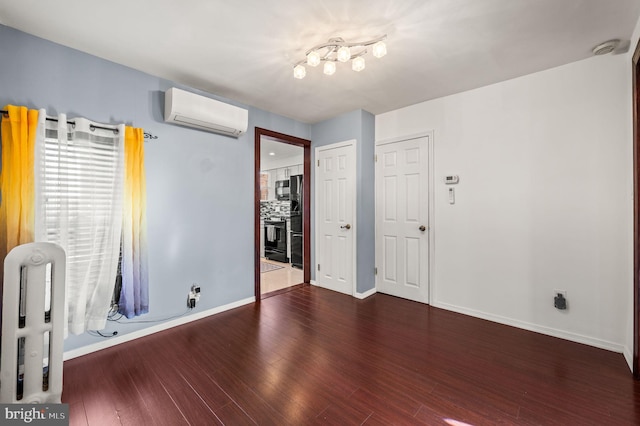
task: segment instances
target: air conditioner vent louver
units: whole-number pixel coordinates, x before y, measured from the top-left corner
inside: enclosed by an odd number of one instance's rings
[[[227,127],[221,126],[219,125],[213,130],[210,123],[199,120],[181,116],[180,115],[176,115],[172,122],[185,126],[197,128],[209,131],[215,131],[220,133],[232,135],[237,136],[241,135],[243,131]]]
[[[246,132],[248,125],[248,111],[244,109],[209,98],[175,88],[171,88],[165,92],[165,122],[171,123],[236,137]]]

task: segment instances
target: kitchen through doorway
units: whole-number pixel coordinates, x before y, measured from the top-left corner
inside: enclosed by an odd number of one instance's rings
[[[279,293],[293,286],[309,282],[310,275],[309,264],[310,247],[309,242],[309,183],[306,177],[310,175],[310,141],[262,129],[256,128],[255,142],[256,174],[256,209],[255,220],[256,254],[255,292],[257,301],[272,294]]]

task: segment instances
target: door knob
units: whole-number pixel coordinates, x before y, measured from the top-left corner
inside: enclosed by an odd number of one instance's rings
[[[347,230],[351,229],[351,225],[349,224],[345,224],[347,225],[343,225],[342,224],[341,229],[347,229]]]
[[[426,229],[427,228],[423,225],[422,224],[419,228],[420,231],[424,232]]]

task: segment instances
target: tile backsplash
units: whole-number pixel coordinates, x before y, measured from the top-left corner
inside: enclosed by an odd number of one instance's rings
[[[265,219],[275,217],[290,217],[290,201],[285,201],[271,200],[269,201],[260,201],[260,215],[261,219]]]

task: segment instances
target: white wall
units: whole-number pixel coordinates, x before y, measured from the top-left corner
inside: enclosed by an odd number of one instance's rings
[[[628,166],[631,171],[629,176],[630,182],[628,185],[630,191],[633,191],[633,125],[632,94],[633,86],[631,70],[633,55],[640,38],[640,20],[639,18],[630,41],[630,48],[627,54],[627,62],[629,65],[629,77],[627,80],[627,90],[629,94],[629,103],[628,122],[627,127],[629,128],[630,136]],[[633,360],[634,326],[633,322],[634,318],[633,311],[634,305],[633,301],[634,297],[633,280],[633,267],[630,274],[631,282],[627,290],[627,300],[626,307],[628,311],[626,327],[626,331],[625,350],[624,354],[626,359],[633,371]],[[633,266],[633,200],[632,198],[629,213],[632,221],[631,228],[627,243],[627,249],[631,257],[630,261]]]
[[[435,146],[435,276],[432,289],[432,305],[621,352],[628,346],[629,291],[632,280],[632,189],[630,109],[630,64],[627,55],[607,56],[590,59],[493,85],[389,112],[376,116],[376,140],[433,130]],[[456,187],[456,205],[449,205],[442,177],[447,174],[459,174],[460,182]],[[561,312],[553,307],[554,289],[567,290],[569,309]]]

